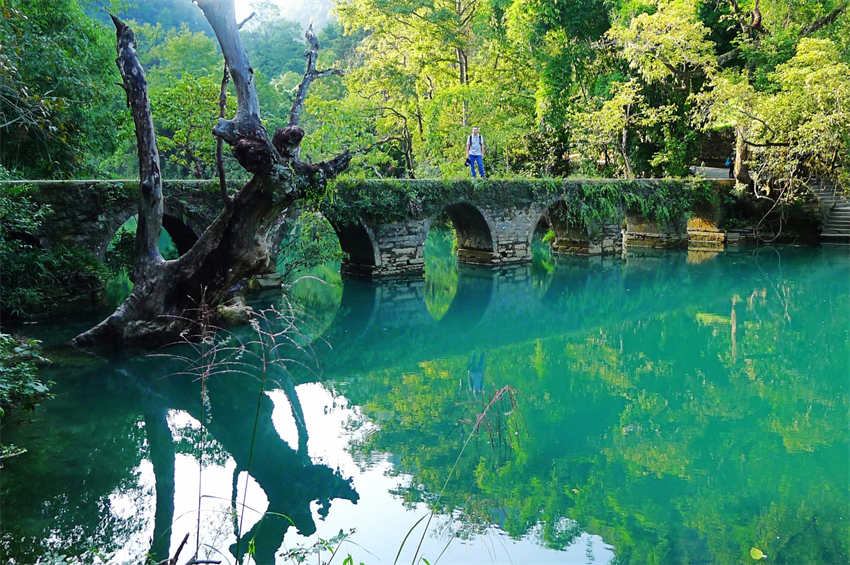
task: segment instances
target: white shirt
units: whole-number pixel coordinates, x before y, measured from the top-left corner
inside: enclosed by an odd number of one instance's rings
[[[469,154],[479,156],[483,155],[483,140],[482,135],[479,134],[475,135],[469,135],[468,142]]]

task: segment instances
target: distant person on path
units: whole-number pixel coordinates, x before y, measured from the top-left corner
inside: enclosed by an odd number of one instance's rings
[[[479,175],[483,178],[486,176],[483,166],[483,159],[485,152],[485,143],[477,126],[472,128],[472,134],[468,136],[466,147],[467,160],[471,168],[472,176],[474,179],[476,176],[476,164],[477,162]]]
[[[736,152],[732,151],[726,160],[726,166],[729,167],[729,171],[728,176],[730,179],[734,177],[734,172],[736,156]]]

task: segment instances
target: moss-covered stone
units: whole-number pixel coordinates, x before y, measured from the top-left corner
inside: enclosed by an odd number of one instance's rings
[[[479,206],[518,208],[530,204],[549,205],[557,201],[564,201],[570,225],[587,225],[629,212],[639,214],[648,219],[666,222],[684,215],[699,205],[706,206],[716,198],[716,184],[729,185],[728,181],[711,181],[688,179],[641,179],[637,180],[599,179],[446,180],[392,180],[337,181],[333,197],[326,196],[321,202],[320,208],[332,222],[346,223],[359,220],[388,222],[431,217],[439,214],[446,205],[456,202],[466,202]]]

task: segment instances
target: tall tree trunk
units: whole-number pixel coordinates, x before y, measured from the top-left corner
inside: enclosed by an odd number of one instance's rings
[[[748,147],[745,141],[742,128],[738,127],[736,129],[736,142],[734,168],[734,177],[738,183],[748,184],[752,181],[745,161],[748,159]]]
[[[459,80],[461,85],[463,86],[468,84],[468,60],[464,51],[459,46],[456,50],[456,54],[459,70]],[[468,125],[468,102],[466,98],[466,94],[464,92],[462,104],[462,125],[466,128]]]
[[[155,130],[151,114],[145,75],[137,56],[135,38],[132,30],[116,18],[112,17],[116,30],[118,46],[116,63],[123,77],[132,77],[133,80],[124,80],[123,85],[133,117],[136,135],[140,177],[140,186],[138,206],[138,220],[136,234],[135,259],[132,274],[133,281],[142,280],[163,261],[158,246],[162,224],[163,204],[161,171]]]
[[[628,154],[628,124],[621,131],[620,142],[619,147],[621,155],[623,159],[625,171],[627,178],[635,178]],[[626,112],[627,124],[629,118],[631,106],[629,103],[626,108]]]

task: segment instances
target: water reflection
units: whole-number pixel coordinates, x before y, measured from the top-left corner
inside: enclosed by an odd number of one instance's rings
[[[449,218],[445,216],[435,221],[431,226],[426,237],[423,253],[424,257],[424,297],[427,310],[436,321],[443,318],[454,300],[458,285],[457,242],[456,232]]]
[[[618,563],[746,563],[753,546],[780,563],[839,563],[848,561],[848,426],[850,357],[850,260],[841,252],[787,249],[743,254],[728,253],[696,262],[684,253],[643,253],[619,259],[548,259],[550,268],[458,269],[455,295],[438,320],[429,310],[421,279],[378,284],[345,280],[333,320],[312,347],[320,370],[269,371],[262,395],[259,372],[218,374],[207,381],[205,402],[196,379],[177,375],[182,367],[172,359],[136,359],[95,366],[57,367],[58,397],[37,412],[31,424],[9,426],[7,440],[30,447],[29,455],[10,461],[0,477],[3,555],[30,563],[48,547],[75,556],[94,548],[118,562],[168,554],[188,531],[193,552],[199,488],[203,495],[201,541],[232,561],[250,548],[257,563],[287,562],[285,549],[356,527],[355,561],[386,562],[394,557],[406,532],[428,510],[438,513],[422,546],[431,563],[447,547],[441,562],[605,563],[615,555]],[[409,560],[423,528],[412,533]],[[244,495],[250,510],[234,514]]]
[[[250,548],[257,563],[272,563],[287,530],[293,525],[302,536],[316,533],[314,514],[326,517],[333,499],[359,500],[349,480],[326,465],[313,462],[308,455],[308,435],[295,384],[287,374],[270,363],[266,383],[260,385],[261,370],[256,367],[253,376],[240,371],[217,372],[205,380],[203,393],[194,375],[180,374],[186,369],[179,361],[169,357],[131,360],[92,372],[83,371],[61,385],[58,401],[39,413],[39,421],[20,429],[26,432],[38,427],[38,435],[26,438],[34,458],[22,459],[24,473],[16,473],[16,460],[3,476],[4,553],[27,563],[47,548],[88,559],[89,548],[103,554],[137,545],[130,554],[138,558],[142,537],[153,540],[142,552],[157,560],[167,557],[185,532],[171,530],[181,517],[175,515],[176,483],[175,467],[179,452],[190,455],[205,468],[221,467],[232,461],[232,490],[215,494],[231,503],[218,513],[233,512],[230,552],[241,558]],[[238,477],[245,471],[265,496],[267,509],[258,521],[242,530],[241,503],[237,501]],[[283,391],[296,432],[295,448],[284,441],[271,420],[275,405],[263,389]],[[142,467],[152,474],[155,496],[152,501],[149,487],[138,492]],[[40,480],[32,483],[33,472]]]

